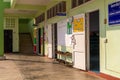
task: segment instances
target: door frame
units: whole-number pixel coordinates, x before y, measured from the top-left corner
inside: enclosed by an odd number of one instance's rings
[[[85,36],[86,40],[85,38],[86,42],[85,41],[86,45],[85,43],[86,47],[86,55],[87,53],[86,57],[87,69],[87,71],[90,71],[90,36],[89,38],[90,32],[89,34],[90,30],[90,22],[89,18],[90,20],[90,15],[89,14],[96,11],[99,11],[99,15],[100,14],[100,10],[98,9],[94,9],[96,10],[92,10],[85,13],[85,34],[86,32]],[[100,25],[99,26],[99,33],[100,31]],[[100,52],[99,55],[100,57]],[[100,17],[98,18],[100,19]],[[100,24],[100,20],[99,21]],[[100,36],[100,33],[99,34]],[[99,43],[100,43],[100,42],[99,41]],[[100,49],[100,48],[99,47],[99,49]],[[99,63],[100,65],[100,62]]]
[[[45,36],[44,33],[44,27],[40,28],[40,37],[39,35],[40,39],[40,42],[39,40],[40,44],[40,48],[39,46],[40,52],[38,55],[45,56],[45,50],[44,52],[45,48],[44,39],[45,41],[44,36]],[[37,46],[38,46],[38,45],[37,44]]]
[[[48,40],[48,48],[47,46],[48,53],[48,57],[51,58],[52,58],[52,24],[48,24],[50,25],[46,25],[48,26],[47,32],[48,36],[47,34]]]
[[[38,34],[37,32],[38,42],[37,40],[38,44],[38,50],[37,54],[40,55],[41,55],[41,40],[40,42],[41,38],[41,28],[38,28],[38,32],[37,30]]]
[[[44,33],[45,35],[44,31],[45,33],[44,28],[43,26],[41,29],[42,31],[41,36],[42,42],[41,40],[42,44],[41,47],[42,55],[45,56],[45,43],[44,45],[45,42],[45,38],[44,40],[45,36]]]
[[[55,33],[55,27],[56,27],[56,30],[57,30],[57,23],[54,23],[52,24],[52,28],[51,29],[52,29],[52,58],[55,59],[57,58],[57,54],[55,54],[55,50],[57,48],[56,46],[57,46],[57,42],[55,47],[55,34],[54,34]],[[56,26],[55,26],[56,25]],[[57,34],[56,35],[57,35]],[[56,37],[57,38],[57,37]],[[56,47],[56,48],[55,48]]]

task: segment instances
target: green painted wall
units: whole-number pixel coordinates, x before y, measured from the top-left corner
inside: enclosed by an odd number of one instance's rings
[[[4,1],[0,0],[0,39],[1,37],[0,42],[0,56],[3,56],[4,50],[3,52],[4,48],[3,43],[4,43],[3,34],[3,20],[4,16],[3,13],[4,7],[3,2]]]
[[[0,42],[0,56],[3,56],[4,54],[4,35],[3,37],[4,33],[3,31],[4,29],[3,24],[4,20],[3,22],[4,18],[4,8],[6,8],[10,7],[10,3],[6,2],[6,3],[2,1],[4,0],[0,0],[0,39],[1,37]]]
[[[29,33],[29,27],[28,22],[29,24],[29,19],[19,19],[19,33]]]

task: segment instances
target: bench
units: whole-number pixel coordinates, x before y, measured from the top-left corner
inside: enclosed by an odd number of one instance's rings
[[[67,59],[68,57],[72,57],[72,53],[68,52],[56,51],[57,57],[57,58],[59,62],[64,61],[64,64],[67,65],[72,65],[72,63],[68,62]],[[60,58],[61,56],[64,57],[64,60],[63,60]]]

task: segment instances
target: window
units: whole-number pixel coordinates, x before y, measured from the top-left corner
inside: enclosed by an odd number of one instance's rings
[[[56,6],[54,6],[53,9],[53,16],[56,16]]]
[[[47,14],[47,19],[51,18],[50,17],[50,11],[48,9]]]
[[[72,3],[72,8],[76,7],[77,5],[77,0],[73,0],[71,1]]]
[[[16,23],[16,19],[15,18],[7,17],[3,20],[5,20],[4,23],[5,28],[15,28],[16,24],[14,23]]]
[[[41,20],[40,18],[41,21],[40,22],[44,21],[45,19],[45,14],[44,13],[40,16]]]
[[[59,11],[59,5],[57,3],[57,14]]]
[[[66,12],[66,2],[64,0],[62,3],[62,11],[65,12]]]
[[[35,18],[35,24],[39,24],[41,22],[45,20],[45,13],[42,13],[41,15]]]
[[[52,9],[50,9],[50,19],[52,16]]]
[[[89,0],[85,0],[85,2],[91,1]]]
[[[52,6],[51,11],[51,17],[54,17],[54,8]]]
[[[35,18],[35,24],[38,24],[39,23],[38,18]]]
[[[63,1],[58,4],[58,8],[59,12],[66,12],[66,3],[67,2]]]
[[[71,0],[72,4],[71,3],[71,8],[74,8],[85,3],[85,2],[92,1],[90,0]]]
[[[79,5],[83,4],[83,0],[78,0],[78,5]]]
[[[55,16],[57,16],[55,15],[59,12],[66,12],[66,1],[61,1],[61,2],[51,8],[47,11],[47,19],[51,18]]]
[[[57,4],[59,5],[59,11],[57,12],[62,12],[62,3]]]

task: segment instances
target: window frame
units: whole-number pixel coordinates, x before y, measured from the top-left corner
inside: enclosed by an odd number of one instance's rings
[[[71,0],[71,9],[73,9],[77,7],[86,3],[91,1],[93,0],[81,0],[84,2],[80,3],[79,4],[79,0]],[[74,5],[72,4],[75,3]]]

